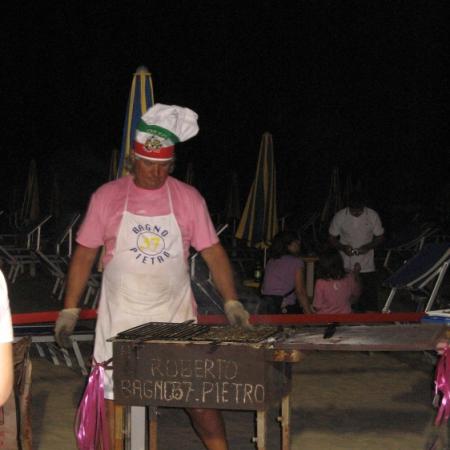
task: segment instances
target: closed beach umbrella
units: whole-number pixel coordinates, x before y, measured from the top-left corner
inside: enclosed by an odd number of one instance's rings
[[[236,224],[241,215],[241,206],[238,180],[237,173],[233,171],[230,178],[230,183],[228,187],[226,203],[225,208],[225,218],[227,222],[232,224],[232,231],[234,236],[236,229]]]
[[[333,167],[332,173],[328,196],[326,200],[323,208],[321,214],[320,220],[324,227],[327,228],[331,220],[336,213],[338,211],[343,208],[342,202],[340,180],[338,167]]]
[[[39,191],[37,173],[37,167],[36,162],[33,158],[30,163],[27,181],[22,206],[20,213],[20,223],[23,224],[33,222],[38,220],[40,214]]]
[[[141,117],[154,103],[153,86],[150,72],[146,67],[142,66],[138,68],[133,76],[124,123],[122,141],[119,164],[119,169],[117,173],[117,178],[128,173],[125,167],[126,158],[130,155],[130,151],[134,137],[136,128]]]
[[[51,192],[50,195],[50,214],[55,218],[59,218],[61,214],[61,193],[57,175],[55,172],[53,175]]]
[[[119,154],[118,149],[114,148],[112,151],[110,159],[109,171],[108,180],[111,181],[117,178],[118,176],[118,170]]]
[[[276,202],[276,174],[273,147],[272,135],[267,132],[263,134],[259,152],[257,168],[255,176],[236,234],[236,238],[246,241],[248,246],[265,249],[269,246],[273,237],[278,231],[277,205]]]
[[[193,163],[191,162],[189,162],[187,166],[186,172],[185,175],[184,182],[188,184],[193,185],[194,177],[194,172]]]

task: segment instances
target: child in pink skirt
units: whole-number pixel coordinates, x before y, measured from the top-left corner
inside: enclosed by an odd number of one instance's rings
[[[356,302],[361,292],[359,280],[359,272],[360,268],[359,264],[355,264],[353,271],[349,273],[345,272],[341,255],[337,250],[332,249],[323,253],[320,257],[318,265],[318,273],[314,291],[313,310],[319,314],[346,314],[352,312],[352,304]]]

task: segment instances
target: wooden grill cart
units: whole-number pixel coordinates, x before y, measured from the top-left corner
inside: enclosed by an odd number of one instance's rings
[[[212,408],[234,410],[256,410],[256,435],[253,439],[258,450],[266,450],[266,414],[270,405],[281,404],[281,450],[290,449],[290,410],[291,364],[301,361],[302,350],[392,351],[431,350],[445,327],[438,325],[415,324],[411,325],[341,326],[335,328],[317,327],[308,326],[284,329],[271,326],[257,326],[252,330],[244,330],[228,326],[213,326],[190,323],[177,324],[149,323],[120,333],[113,339],[114,383],[114,393],[116,404],[115,450],[123,450],[124,407],[135,406],[165,407]],[[157,450],[156,414],[150,414],[149,450]]]

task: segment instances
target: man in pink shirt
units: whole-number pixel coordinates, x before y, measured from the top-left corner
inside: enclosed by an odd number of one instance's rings
[[[175,144],[195,136],[198,131],[197,114],[188,108],[156,104],[143,115],[137,129],[131,159],[133,174],[101,186],[93,195],[84,221],[77,236],[77,245],[70,264],[64,306],[55,325],[55,336],[58,343],[63,347],[68,336],[73,332],[79,313],[78,303],[84,290],[99,248],[105,246],[103,279],[97,319],[94,359],[100,364],[112,358],[112,344],[106,341],[121,331],[149,322],[183,322],[197,317],[196,306],[191,289],[187,259],[190,245],[199,251],[207,264],[216,287],[224,299],[224,311],[230,323],[248,326],[249,315],[238,300],[229,259],[216,234],[203,198],[196,189],[169,176],[173,169]],[[224,450],[228,448],[221,414],[217,410],[194,408],[188,410],[194,426],[205,446],[211,450]],[[104,380],[105,399],[111,442],[113,437],[114,423],[113,383],[111,370],[106,370]]]

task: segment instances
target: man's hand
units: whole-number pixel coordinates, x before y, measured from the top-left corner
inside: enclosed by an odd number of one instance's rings
[[[362,255],[368,253],[371,249],[371,247],[367,245],[364,245],[360,247],[356,250],[358,250],[358,254]]]
[[[231,325],[238,325],[248,329],[252,327],[249,322],[249,316],[248,310],[247,312],[240,301],[236,300],[226,300],[224,306],[225,313],[227,318]]]
[[[80,308],[66,308],[61,310],[55,324],[54,332],[55,334],[55,339],[58,345],[63,348],[68,348],[71,344],[70,337],[73,333],[75,327],[80,313]]]
[[[353,252],[353,248],[349,245],[344,245],[344,244],[340,246],[339,247],[338,249],[342,251],[348,256],[352,256]]]

